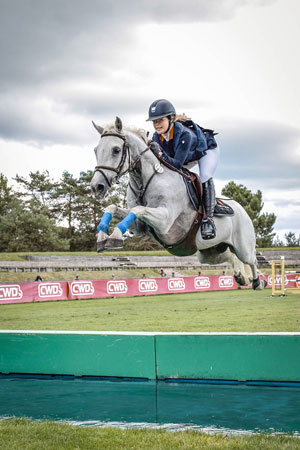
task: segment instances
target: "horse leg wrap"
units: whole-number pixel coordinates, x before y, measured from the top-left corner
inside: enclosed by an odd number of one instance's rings
[[[131,212],[120,222],[120,223],[115,226],[118,228],[119,228],[123,235],[125,233],[131,224],[131,223],[135,221],[137,217],[135,213]]]
[[[256,290],[260,285],[260,279],[259,277],[255,279],[253,279],[252,284],[253,289]]]
[[[102,218],[97,228],[97,229],[98,232],[102,231],[107,234],[108,234],[109,226],[110,222],[112,218],[112,214],[106,211]]]

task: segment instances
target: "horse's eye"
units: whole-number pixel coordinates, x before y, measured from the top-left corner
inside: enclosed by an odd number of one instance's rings
[[[121,149],[122,148],[115,146],[117,147],[113,147],[112,151],[114,155],[118,155],[120,153]]]

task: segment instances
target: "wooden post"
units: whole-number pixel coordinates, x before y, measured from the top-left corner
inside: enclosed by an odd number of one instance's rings
[[[279,260],[272,260],[272,296],[285,296],[285,265],[284,258],[283,258]],[[279,270],[280,278],[281,281],[279,290],[276,286],[276,268],[280,269]]]

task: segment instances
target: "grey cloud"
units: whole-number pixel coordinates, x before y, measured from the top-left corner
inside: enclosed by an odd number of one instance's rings
[[[222,154],[221,161],[217,173],[218,178],[226,180],[231,179],[237,179],[252,180],[257,179],[261,180],[262,185],[269,188],[300,188],[300,130],[280,124],[270,123],[256,123],[235,121],[235,123],[229,124],[224,123],[221,127],[221,132],[218,138],[221,146]]]
[[[2,1],[0,15],[0,43],[1,65],[0,75],[2,82],[2,87],[7,87],[15,83],[34,83],[53,77],[58,78],[66,74],[85,72],[84,68],[92,69],[91,65],[95,58],[104,62],[111,59],[110,52],[119,47],[119,55],[123,54],[121,50],[132,37],[135,26],[139,24],[152,22],[163,23],[174,23],[199,22],[230,19],[238,9],[249,4],[249,0],[187,0],[183,2],[179,0],[132,0],[128,2],[121,0],[88,0],[84,2],[80,0],[29,0],[25,1],[15,0]],[[257,0],[257,5],[265,5],[270,3],[274,0]]]

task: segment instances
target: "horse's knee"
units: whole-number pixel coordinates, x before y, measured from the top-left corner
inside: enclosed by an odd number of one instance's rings
[[[113,204],[109,205],[107,208],[106,207],[104,211],[105,213],[107,212],[111,214],[113,215],[111,216],[114,216],[117,208],[117,206]]]
[[[146,209],[144,206],[139,205],[137,206],[136,206],[130,209],[130,213],[131,212],[135,214],[138,219],[142,218],[144,213]]]

